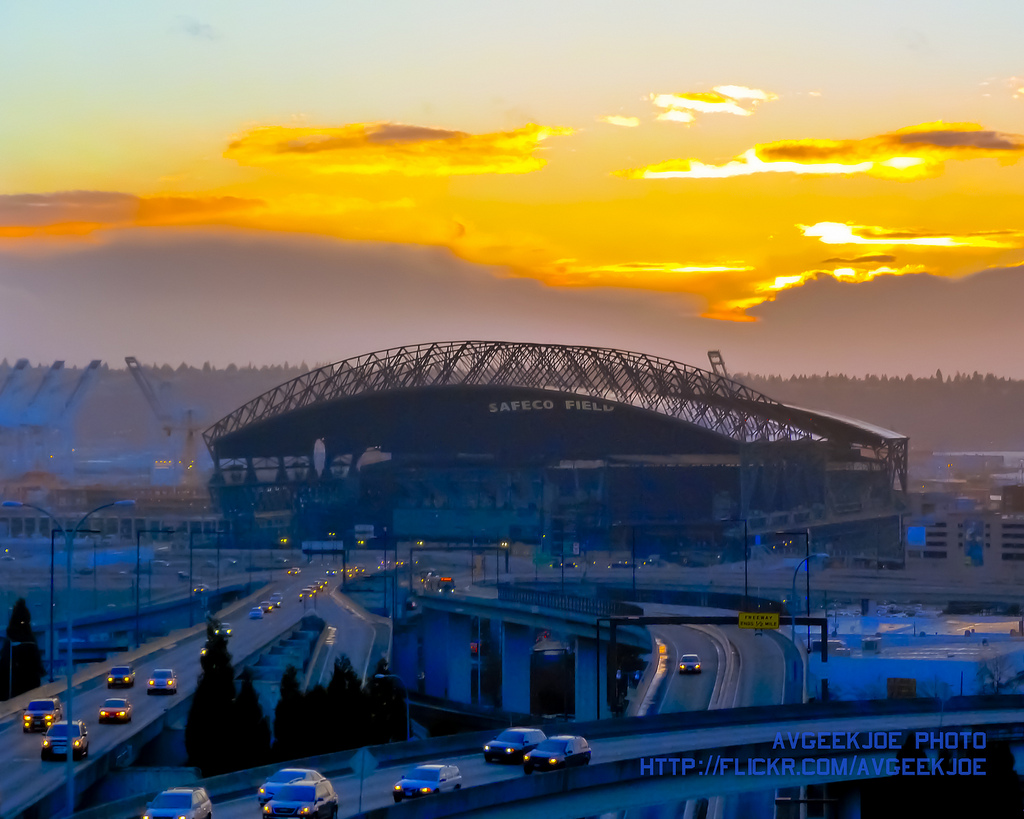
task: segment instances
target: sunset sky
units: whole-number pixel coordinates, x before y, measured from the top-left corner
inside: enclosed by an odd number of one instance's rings
[[[977,370],[1024,378],[1024,5],[1017,0],[825,3],[689,2],[363,2],[221,3],[7,3],[0,16],[0,356],[83,363],[91,359],[229,363],[327,362],[398,344],[463,337],[621,346],[706,366],[706,350],[718,347],[733,371],[922,374]]]

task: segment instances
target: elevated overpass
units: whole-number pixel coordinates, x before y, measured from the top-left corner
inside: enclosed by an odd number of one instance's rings
[[[486,764],[480,746],[494,735],[491,731],[385,745],[368,749],[380,765],[362,783],[364,813],[358,811],[359,778],[352,773],[353,750],[295,761],[292,765],[315,768],[329,776],[341,799],[339,816],[372,819],[419,819],[429,817],[518,817],[532,815],[564,819],[716,795],[886,776],[897,751],[865,749],[824,750],[801,747],[805,732],[848,733],[897,732],[900,745],[906,731],[985,731],[989,742],[1001,739],[1024,744],[1024,696],[954,698],[946,702],[930,699],[824,703],[715,710],[545,726],[547,733],[579,733],[590,739],[594,755],[590,767],[524,777],[521,767]],[[415,763],[440,759],[459,765],[464,779],[463,790],[410,803],[392,804],[391,789],[404,770]],[[218,819],[246,819],[254,814],[256,789],[280,764],[216,777],[201,782],[212,795]],[[84,812],[80,819],[136,819],[148,797],[144,794]],[[721,761],[768,757],[794,759],[792,771],[739,776],[736,763],[723,768]],[[685,775],[671,773],[669,761],[661,764],[664,774],[658,775],[658,758],[694,759],[694,767]],[[828,771],[819,770],[817,759],[829,759]],[[787,747],[772,748],[780,734]],[[789,747],[789,737],[797,737],[797,748]],[[830,763],[847,759],[846,768]]]

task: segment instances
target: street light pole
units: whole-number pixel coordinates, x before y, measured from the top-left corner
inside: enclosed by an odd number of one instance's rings
[[[75,799],[74,764],[71,729],[73,722],[74,689],[73,678],[73,607],[72,603],[73,581],[73,552],[74,538],[89,517],[99,511],[116,506],[134,506],[135,500],[121,500],[99,506],[84,515],[70,531],[64,528],[54,515],[41,507],[16,501],[4,501],[2,506],[30,508],[45,515],[63,532],[65,539],[67,583],[66,591],[67,595],[67,686],[66,694],[67,702],[66,721],[68,726],[66,756],[66,812],[69,817],[74,813]]]
[[[51,550],[50,573],[50,602],[49,625],[49,646],[48,650],[49,670],[49,682],[54,682],[54,663],[55,659],[54,652],[54,573],[55,551],[55,535],[58,530],[51,527]]]
[[[194,617],[193,594],[194,587],[193,574],[193,540],[194,534],[189,525],[189,625],[191,628],[194,624]],[[250,563],[250,570],[249,579],[251,582],[251,560]]]
[[[135,640],[136,648],[140,648],[140,609],[141,587],[141,561],[140,557],[141,553],[140,543],[142,534],[168,534],[173,533],[174,529],[164,529],[136,530],[136,574],[135,589],[136,593],[135,606]],[[151,602],[152,574],[152,561],[150,567],[150,604]]]

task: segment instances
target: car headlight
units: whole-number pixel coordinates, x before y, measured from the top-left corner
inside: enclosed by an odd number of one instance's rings
[[[123,680],[125,682],[129,682],[129,677],[124,677]]]
[[[188,819],[188,817],[184,815],[180,815],[176,818],[179,819]]]
[[[49,715],[45,715],[44,719],[47,721],[51,721],[53,720],[53,716],[48,714]]]
[[[113,678],[112,677],[108,677],[108,682],[113,682]]]
[[[524,757],[524,761],[528,761],[532,760],[532,759],[531,755],[527,754]]]
[[[118,715],[123,717],[124,715],[125,717],[126,713],[125,711],[120,711],[119,710]]]
[[[432,790],[428,787],[421,787],[420,790],[421,793],[428,793]]]
[[[400,784],[396,784],[394,787],[394,790],[397,791],[401,791],[402,789],[401,785]]]
[[[490,745],[485,745],[484,748],[485,751],[489,751],[493,749],[492,748]]]
[[[149,685],[155,685],[155,681],[151,679],[150,681],[149,679]]]
[[[304,806],[299,812],[300,815],[308,815],[310,810],[308,806]]]
[[[265,788],[262,787],[258,789],[260,794],[264,794],[266,793]]]
[[[270,813],[271,809],[270,805],[268,804],[266,805],[265,805],[263,809],[264,813]]]
[[[513,751],[514,750],[510,748],[506,748],[505,751],[506,753],[511,754]]]
[[[550,764],[557,764],[558,760],[557,758],[549,758],[549,760],[548,760]]]
[[[100,714],[101,717],[105,717],[109,716],[108,712],[106,711],[101,711]]]
[[[26,714],[25,716],[24,714],[24,720],[27,721],[31,721],[32,717],[30,715]]]
[[[43,744],[42,742],[43,747],[49,747],[50,745],[50,741],[46,739],[44,739]]]
[[[79,747],[81,743],[81,740],[74,740],[73,744],[75,748],[76,747]]]

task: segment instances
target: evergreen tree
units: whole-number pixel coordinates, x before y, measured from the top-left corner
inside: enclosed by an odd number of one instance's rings
[[[0,657],[0,690],[4,695],[3,699],[7,699],[38,687],[41,683],[44,669],[39,648],[31,627],[31,615],[25,599],[20,597],[13,606]],[[10,665],[13,651],[13,671]],[[9,682],[12,690],[8,690]]]
[[[271,760],[271,732],[268,718],[265,716],[253,683],[253,675],[250,667],[245,667],[240,677],[241,685],[234,702],[232,713],[233,755],[230,770],[239,770],[268,764]]]
[[[334,745],[333,750],[344,750],[361,747],[367,743],[367,717],[369,706],[367,693],[362,688],[359,678],[347,656],[343,655],[335,660],[332,676],[327,688],[328,706],[328,732],[332,736]]]
[[[389,673],[387,661],[382,657],[377,664],[373,678],[369,682],[369,722],[368,743],[373,745],[406,740],[405,704],[401,688],[395,681],[381,676]]]
[[[302,756],[307,730],[303,723],[304,711],[303,696],[298,682],[297,669],[289,664],[282,677],[280,688],[280,698],[275,710],[274,727],[274,741],[273,748],[275,759],[286,760]]]
[[[204,776],[211,776],[230,770],[233,756],[237,748],[237,744],[230,731],[225,730],[225,716],[231,715],[236,695],[234,680],[234,672],[227,646],[227,637],[216,633],[220,623],[210,618],[207,624],[207,652],[201,658],[202,669],[189,713],[185,731],[185,742],[190,764],[200,768]]]
[[[330,701],[326,690],[323,686],[318,684],[311,690],[306,692],[302,699],[303,724],[309,727],[304,742],[303,756],[325,754],[336,749],[335,740],[330,731],[325,731],[329,710]]]

